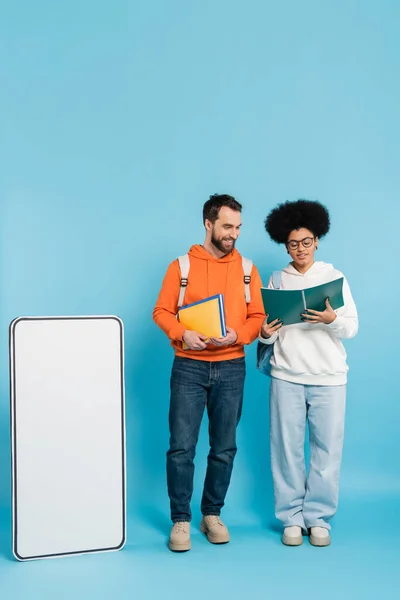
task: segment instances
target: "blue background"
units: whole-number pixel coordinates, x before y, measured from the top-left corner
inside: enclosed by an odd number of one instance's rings
[[[52,1],[2,0],[0,18],[1,309],[0,384],[0,590],[3,598],[167,598],[186,593],[190,598],[255,597],[304,598],[314,591],[326,598],[395,598],[394,575],[398,566],[397,525],[400,494],[399,394],[396,383],[398,268],[400,97],[399,3],[395,0],[280,1],[239,0]],[[360,334],[347,344],[350,368],[346,437],[341,483],[341,505],[334,523],[332,547],[320,550],[306,545],[295,550],[282,547],[273,514],[268,445],[268,381],[254,370],[254,347],[249,349],[244,416],[239,431],[239,452],[224,517],[232,532],[233,543],[222,548],[209,545],[199,532],[199,503],[207,449],[205,422],[198,450],[192,552],[177,557],[166,550],[169,522],[164,471],[167,443],[168,384],[172,353],[167,340],[151,321],[151,312],[168,262],[204,238],[201,214],[203,202],[214,192],[234,194],[244,205],[243,230],[237,248],[256,263],[264,280],[288,261],[284,250],[270,242],[263,228],[264,217],[276,202],[303,197],[322,200],[331,210],[332,231],[320,247],[318,258],[332,263],[347,275],[359,310]],[[8,356],[8,323],[17,315],[118,314],[125,322],[129,516],[128,542],[123,552],[18,565],[11,557]]]

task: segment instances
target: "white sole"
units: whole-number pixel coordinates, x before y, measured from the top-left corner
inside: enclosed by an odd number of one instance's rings
[[[317,547],[326,547],[330,545],[331,541],[330,536],[326,537],[327,538],[322,538],[310,535],[310,544]]]
[[[302,535],[297,537],[291,537],[283,535],[282,538],[282,543],[287,546],[299,546],[303,544],[303,537]]]

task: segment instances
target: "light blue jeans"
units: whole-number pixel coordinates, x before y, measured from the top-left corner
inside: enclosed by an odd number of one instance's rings
[[[316,386],[296,384],[271,377],[270,404],[270,430],[271,458],[276,516],[285,527],[297,525],[306,530],[311,527],[318,526],[330,529],[329,520],[337,511],[340,466],[343,446],[346,393],[346,385],[336,386]],[[308,477],[306,473],[304,448],[307,419],[309,427],[310,451],[310,463]]]

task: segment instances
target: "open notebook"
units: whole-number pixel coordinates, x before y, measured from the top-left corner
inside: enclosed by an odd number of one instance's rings
[[[323,312],[326,308],[325,300],[327,297],[334,311],[344,305],[343,296],[343,277],[327,283],[302,290],[281,290],[262,288],[261,289],[265,313],[269,315],[268,319],[269,323],[278,318],[282,320],[284,325],[288,325],[302,323],[301,316],[307,309],[317,310]]]

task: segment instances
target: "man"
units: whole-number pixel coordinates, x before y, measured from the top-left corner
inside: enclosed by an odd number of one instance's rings
[[[185,290],[184,305],[189,304],[220,293],[224,295],[226,323],[226,337],[208,339],[199,332],[187,330],[176,318],[181,287],[182,274],[178,259],[169,265],[153,314],[154,321],[170,338],[175,354],[171,377],[171,393],[169,418],[170,432],[170,447],[167,453],[167,479],[173,525],[169,541],[169,548],[174,551],[186,551],[190,549],[190,528],[191,514],[190,503],[193,491],[194,459],[204,408],[208,411],[210,449],[201,507],[203,516],[200,528],[211,543],[225,543],[229,541],[229,532],[219,517],[229,485],[236,449],[236,429],[241,416],[245,373],[244,345],[253,342],[257,337],[264,318],[264,313],[261,295],[261,280],[256,268],[252,265],[250,277],[245,279],[242,257],[234,247],[240,232],[242,206],[232,196],[214,194],[203,206],[203,218],[206,234],[204,245],[193,245],[189,252],[190,269]],[[250,298],[245,296],[245,282],[249,286]],[[183,350],[183,340],[188,348]]]

